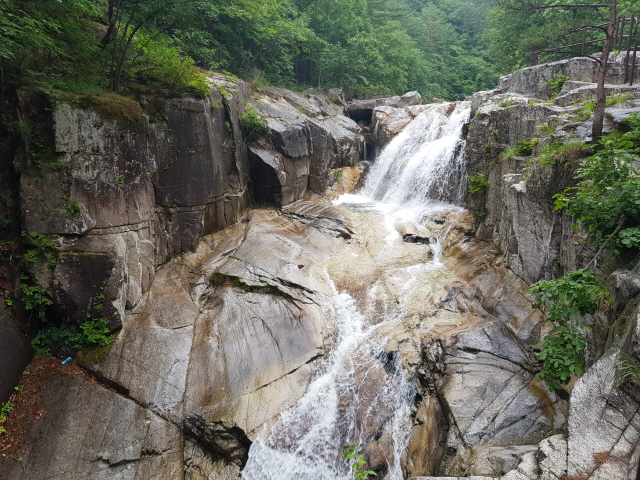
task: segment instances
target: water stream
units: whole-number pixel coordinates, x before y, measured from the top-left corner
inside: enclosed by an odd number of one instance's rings
[[[463,102],[455,105],[443,103],[423,112],[380,152],[370,172],[361,195],[345,195],[333,203],[348,212],[356,231],[355,240],[346,243],[343,251],[315,269],[331,287],[333,294],[326,308],[326,317],[335,321],[335,340],[329,355],[316,372],[304,396],[294,405],[282,413],[276,423],[263,431],[251,447],[248,462],[241,476],[248,480],[347,480],[352,478],[347,464],[342,458],[342,447],[353,445],[368,446],[368,455],[383,455],[389,468],[384,478],[391,480],[403,480],[400,458],[408,445],[412,425],[410,413],[415,393],[412,384],[406,380],[400,353],[393,350],[385,351],[391,340],[408,331],[416,332],[430,326],[425,314],[445,294],[444,285],[456,279],[440,262],[441,249],[439,239],[428,245],[405,243],[398,231],[398,223],[408,222],[418,229],[429,215],[460,212],[466,186],[462,126],[469,118],[469,105]]]

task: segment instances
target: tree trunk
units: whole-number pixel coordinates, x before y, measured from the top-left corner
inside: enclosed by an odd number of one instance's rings
[[[597,101],[593,119],[592,132],[592,141],[596,142],[602,137],[606,99],[605,83],[608,65],[609,54],[614,40],[614,32],[617,21],[617,0],[610,0],[609,4],[610,14],[610,18],[609,25],[604,47],[601,58],[600,71],[599,69],[597,84]]]

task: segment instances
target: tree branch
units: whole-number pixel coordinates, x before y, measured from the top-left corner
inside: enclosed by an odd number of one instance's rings
[[[594,263],[599,255],[609,243],[619,232],[622,228],[627,218],[623,215],[621,216],[617,227],[611,235],[607,239],[590,262],[586,265],[585,270],[589,268],[592,263]],[[597,265],[597,264],[593,266],[595,267]]]
[[[543,10],[555,8],[609,8],[609,4],[565,4],[543,5],[538,5],[528,4],[523,2],[518,6],[508,5],[503,1],[496,0],[495,2],[499,7],[511,10],[522,11],[530,11]]]

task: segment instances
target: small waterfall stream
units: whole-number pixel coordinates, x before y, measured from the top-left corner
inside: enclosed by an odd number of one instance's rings
[[[303,397],[283,413],[273,426],[264,430],[250,448],[249,458],[241,477],[247,480],[350,480],[352,476],[342,454],[343,447],[377,442],[388,462],[387,480],[400,480],[404,478],[400,460],[408,445],[412,426],[410,410],[416,393],[406,378],[398,352],[385,353],[385,348],[405,318],[422,318],[418,313],[434,303],[452,277],[440,262],[441,249],[439,242],[431,247],[405,243],[393,225],[398,219],[420,223],[429,211],[460,211],[466,188],[462,126],[469,118],[470,105],[462,102],[457,104],[441,104],[425,110],[380,152],[360,195],[345,195],[334,203],[349,211],[362,242],[346,245],[342,257],[334,259],[319,272],[331,287],[333,294],[326,308],[326,317],[335,320],[335,342],[328,356],[316,371]],[[362,285],[361,293],[352,295],[342,290],[341,285]],[[429,261],[429,250],[434,257]]]

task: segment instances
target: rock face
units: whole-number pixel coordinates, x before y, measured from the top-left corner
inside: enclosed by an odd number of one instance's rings
[[[505,254],[509,267],[528,282],[558,277],[566,270],[582,268],[594,255],[593,247],[582,241],[571,228],[572,221],[560,211],[556,211],[553,196],[574,185],[574,173],[582,160],[594,153],[589,148],[568,159],[543,166],[535,160],[543,148],[554,142],[583,141],[590,138],[591,122],[573,118],[582,107],[568,104],[573,100],[585,101],[586,97],[595,92],[595,86],[582,72],[591,61],[579,58],[519,70],[501,82],[501,89],[474,94],[470,99],[472,104],[472,117],[467,138],[467,171],[470,176],[482,174],[489,183],[486,193],[469,194],[466,206],[476,214],[477,238],[494,241]],[[570,76],[554,104],[542,103],[532,99],[557,72]],[[615,125],[635,111],[639,100],[630,100],[607,111],[606,131],[611,131]],[[534,139],[531,153],[504,156],[506,150]],[[636,86],[607,85],[609,92],[624,92],[640,98],[640,89]],[[552,133],[546,134],[539,130],[542,125],[550,128]],[[618,71],[614,61],[614,73]]]
[[[593,58],[585,57],[580,57],[543,64],[532,67],[521,69],[509,75],[501,77],[499,87],[504,93],[508,92],[541,94],[547,96],[551,96],[551,90],[547,83],[556,75],[564,75],[574,81],[593,83],[597,81],[597,76],[599,65],[597,61],[598,55],[594,55]],[[613,84],[624,84],[624,66],[626,53],[615,55],[610,55],[609,61],[611,65],[607,72],[606,82]],[[640,78],[635,80],[640,84]]]
[[[91,313],[95,313],[96,295],[106,295],[101,316],[106,316],[112,329],[120,327],[126,311],[133,309],[150,289],[156,268],[174,255],[195,249],[201,237],[239,221],[249,202],[249,166],[245,147],[240,133],[238,103],[246,102],[246,85],[238,81],[235,91],[224,99],[217,87],[212,88],[212,96],[209,100],[175,99],[154,107],[158,112],[152,124],[144,114],[136,129],[104,119],[95,111],[62,104],[51,112],[51,142],[56,161],[36,162],[30,157],[18,155],[16,164],[20,172],[20,198],[24,231],[59,237],[56,268],[48,269],[45,265],[32,267],[31,272],[38,283],[46,288],[55,302],[56,314],[68,321],[80,323]]]
[[[32,355],[30,343],[23,330],[25,326],[18,322],[6,309],[4,304],[0,304],[0,364],[2,367],[0,370],[0,399],[8,398],[13,390]]]
[[[252,105],[263,115],[269,132],[267,138],[261,139],[249,148],[249,160],[256,201],[285,205],[301,199],[307,190],[324,195],[333,169],[353,166],[360,161],[363,142],[360,127],[352,120],[343,115],[344,109],[339,96],[329,101],[329,96],[295,94],[286,90],[271,88],[259,94]]]
[[[30,434],[31,441],[24,456],[24,463],[16,462],[0,464],[0,475],[8,480],[63,477],[73,479],[100,478],[121,479],[146,478],[183,478],[181,466],[183,459],[181,432],[175,425],[141,407],[131,400],[72,375],[62,375],[51,379],[41,393],[41,403],[47,414],[44,421],[36,421]]]
[[[372,112],[376,107],[387,106],[396,108],[400,108],[415,105],[422,105],[422,96],[417,92],[409,92],[401,96],[364,100],[354,100],[348,103],[347,110],[349,117],[357,121],[370,121]]]

